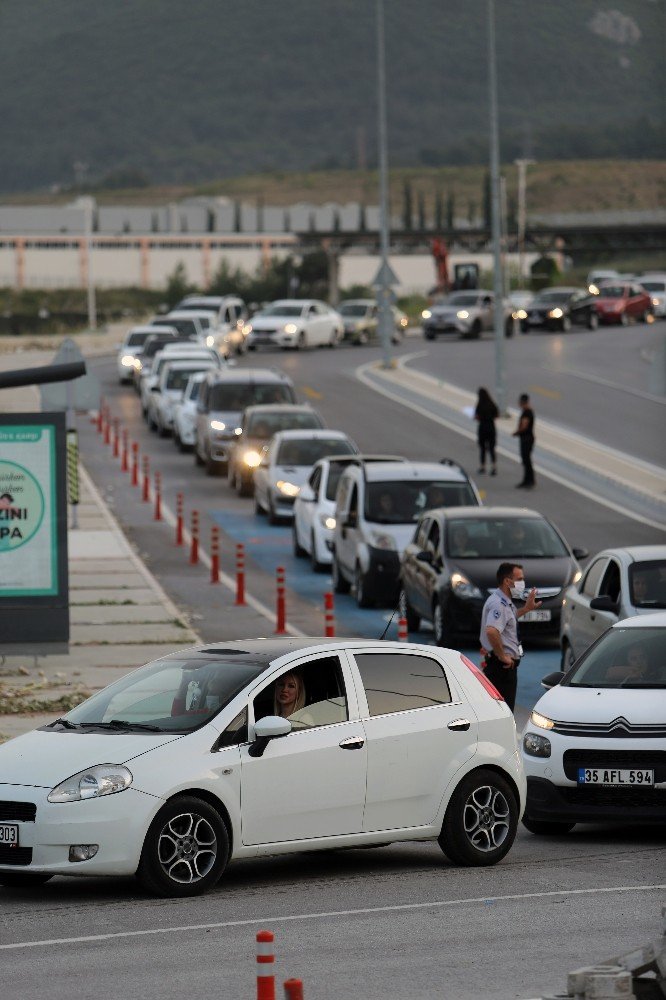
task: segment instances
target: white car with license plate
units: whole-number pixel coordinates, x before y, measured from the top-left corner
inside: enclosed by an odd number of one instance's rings
[[[160,437],[166,436],[173,431],[175,408],[182,398],[184,391],[191,376],[199,373],[204,374],[217,366],[211,361],[194,361],[190,359],[169,361],[162,370],[158,384],[153,387],[152,408],[156,429]]]
[[[200,387],[205,377],[206,372],[200,371],[189,378],[181,399],[174,405],[173,440],[179,451],[184,452],[192,449],[195,443],[197,414],[197,400]]]
[[[255,468],[254,479],[255,509],[257,514],[265,513],[273,525],[283,519],[292,517],[295,500],[306,483],[313,464],[326,455],[355,455],[359,451],[354,442],[342,432],[331,430],[286,430],[276,433],[262,451],[259,465]]]
[[[344,326],[340,314],[322,301],[309,299],[277,300],[254,316],[249,325],[247,344],[248,350],[255,350],[259,347],[273,347],[303,349],[320,346],[336,347],[344,335]]]
[[[578,823],[666,824],[666,612],[625,619],[612,626],[580,657],[567,673],[555,672],[541,682],[550,690],[537,701],[522,736],[522,754],[527,780],[527,803],[523,823],[534,834],[566,833]]]
[[[165,897],[195,896],[213,888],[230,860],[324,849],[372,846],[398,841],[436,841],[454,864],[484,866],[499,862],[511,848],[524,804],[525,782],[511,711],[477,668],[457,651],[368,640],[341,641],[290,637],[224,643],[179,651],[126,675],[53,723],[0,746],[0,885],[29,888],[61,875],[138,877],[148,890]]]

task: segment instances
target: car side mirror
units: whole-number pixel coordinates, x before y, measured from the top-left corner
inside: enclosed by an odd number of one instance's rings
[[[417,561],[431,565],[433,562],[433,556],[431,552],[427,551],[421,551],[417,553],[416,558]]]
[[[315,495],[312,489],[308,486],[304,486],[301,490],[299,494],[299,500],[305,502],[314,502],[316,499]]]
[[[541,686],[548,690],[560,684],[566,674],[562,671],[555,671],[541,679]]]
[[[617,603],[613,601],[609,595],[604,595],[594,598],[590,602],[590,608],[594,610],[602,611],[606,612],[617,613],[618,609]]]
[[[160,393],[161,389],[159,385],[155,385],[151,387],[151,392],[156,393]]]
[[[573,554],[576,559],[579,560],[587,558],[589,554],[589,551],[583,548],[573,548],[572,551]]]
[[[291,723],[288,719],[276,716],[267,716],[256,722],[254,727],[255,737],[254,741],[249,747],[248,752],[251,757],[257,758],[263,756],[265,750],[270,740],[288,735],[291,731],[292,727]]]

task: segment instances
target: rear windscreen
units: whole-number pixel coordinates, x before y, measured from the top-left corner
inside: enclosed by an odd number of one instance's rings
[[[213,411],[228,412],[236,412],[244,410],[247,406],[271,403],[290,403],[295,402],[294,392],[290,385],[278,383],[217,383],[211,389],[208,408]]]

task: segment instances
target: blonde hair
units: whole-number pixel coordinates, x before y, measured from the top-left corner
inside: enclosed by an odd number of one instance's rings
[[[297,688],[297,694],[292,714],[302,709],[305,705],[306,692],[302,676],[298,673],[294,671],[288,671],[277,679],[275,683],[274,694],[274,715],[281,716],[281,708],[277,698],[277,687],[280,682],[286,678],[291,676],[295,679]]]

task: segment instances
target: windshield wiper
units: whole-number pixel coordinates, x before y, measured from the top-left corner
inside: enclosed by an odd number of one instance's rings
[[[59,718],[50,724],[50,728],[59,725],[60,725],[67,729],[71,729],[73,730],[79,728],[79,724],[74,724],[65,718]]]
[[[147,724],[137,723],[118,719],[114,719],[107,722],[103,721],[80,723],[81,726],[93,728],[107,728],[121,730],[137,730],[153,732],[164,732],[163,728]]]

